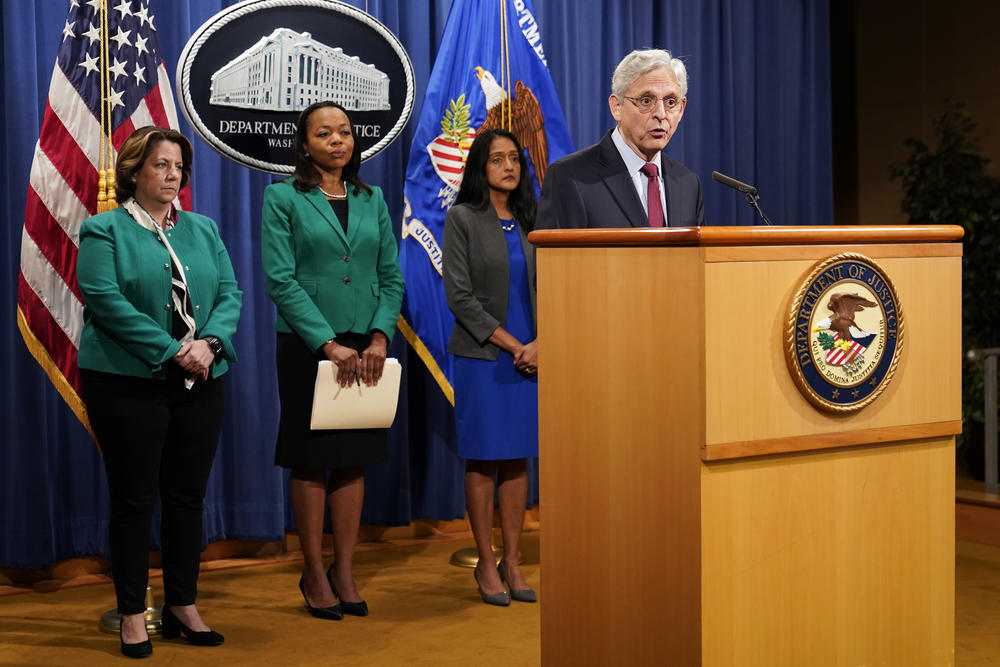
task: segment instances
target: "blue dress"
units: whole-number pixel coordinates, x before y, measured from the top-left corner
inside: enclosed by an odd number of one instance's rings
[[[496,362],[459,356],[454,356],[455,405],[459,456],[465,459],[496,460],[538,457],[537,377],[526,378],[514,367],[512,355],[502,349]],[[534,327],[530,296],[530,284],[518,228],[515,224],[513,229],[505,232],[508,249],[510,274],[508,307],[504,328],[523,344],[534,340]],[[513,221],[501,219],[501,224],[508,225]]]

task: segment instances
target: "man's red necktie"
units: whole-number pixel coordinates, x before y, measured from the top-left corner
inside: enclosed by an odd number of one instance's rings
[[[663,227],[665,224],[664,215],[661,203],[659,186],[658,169],[656,165],[652,163],[647,163],[640,169],[648,177],[647,192],[647,203],[649,223],[651,227]]]

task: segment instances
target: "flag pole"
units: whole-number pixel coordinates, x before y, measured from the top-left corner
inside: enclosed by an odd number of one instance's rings
[[[111,79],[109,71],[109,33],[107,0],[101,0],[99,8],[100,38],[100,85],[101,131],[98,160],[98,177],[97,214],[117,208],[115,172],[113,162],[111,92]],[[154,605],[152,586],[147,585],[145,596],[145,610],[143,614],[149,636],[162,634],[162,607]],[[102,632],[113,634],[120,634],[122,616],[115,607],[101,615],[99,627]]]
[[[150,636],[162,634],[162,623],[161,619],[162,607],[154,605],[153,592],[151,586],[147,585],[144,602],[146,608],[143,614],[145,619],[147,632]],[[117,609],[110,609],[102,615],[99,627],[101,631],[110,634],[120,634],[121,616]]]
[[[500,51],[500,87],[505,94],[501,96],[501,128],[511,131],[513,125],[511,116],[512,112],[511,97],[513,93],[511,86],[511,66],[509,52],[509,37],[507,21],[506,0],[500,0],[500,22],[501,28]],[[468,547],[454,551],[450,558],[450,564],[461,567],[473,568],[477,566],[479,558],[477,547]],[[502,544],[498,538],[498,529],[494,526],[491,530],[491,549],[492,553],[497,565],[504,557]],[[521,553],[517,553],[516,558],[519,564],[521,561]]]
[[[112,163],[113,149],[112,141],[111,80],[109,69],[109,36],[107,0],[101,0],[99,9],[100,17],[100,84],[101,134],[99,143],[97,213],[109,211],[117,207],[114,168]]]
[[[479,558],[477,547],[467,547],[454,551],[450,559],[450,564],[460,567],[473,568],[477,566]],[[500,528],[494,527],[491,530],[491,550],[496,565],[504,558],[504,554],[501,541],[498,536],[501,536]],[[522,562],[522,555],[520,551],[516,555],[518,564]]]

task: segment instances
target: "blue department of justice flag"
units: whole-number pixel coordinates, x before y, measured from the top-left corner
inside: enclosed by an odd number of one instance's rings
[[[445,214],[457,195],[468,151],[478,131],[502,127],[514,133],[527,153],[530,175],[538,193],[549,163],[574,150],[547,65],[539,31],[530,0],[456,0],[451,8],[424,99],[406,170],[400,262],[407,284],[399,328],[427,366],[450,402],[454,405],[451,360],[445,349],[455,320],[446,305],[442,279],[442,244]]]

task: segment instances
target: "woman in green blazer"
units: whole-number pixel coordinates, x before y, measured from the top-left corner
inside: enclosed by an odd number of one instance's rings
[[[203,216],[174,209],[172,202],[190,177],[192,148],[185,136],[173,130],[147,126],[134,132],[121,146],[116,166],[118,208],[84,220],[80,232],[77,277],[85,308],[78,358],[83,394],[90,422],[105,460],[110,498],[109,538],[115,588],[121,617],[121,652],[137,659],[152,653],[144,618],[151,522],[157,491],[161,500],[164,598],[161,635],[168,640],[183,633],[193,645],[221,645],[223,636],[210,630],[195,607],[202,535],[202,508],[207,482],[222,426],[223,396],[222,375],[235,356],[232,344],[243,300],[215,222]]]
[[[403,283],[391,221],[380,189],[366,184],[359,178],[360,152],[355,150],[353,126],[344,108],[330,101],[311,105],[301,113],[293,143],[295,176],[267,187],[264,195],[261,236],[263,265],[269,293],[277,308],[276,361],[281,412],[275,464],[291,469],[290,494],[305,560],[299,584],[308,611],[317,618],[339,620],[344,613],[365,616],[369,608],[358,592],[353,577],[353,558],[364,495],[363,466],[387,460],[386,429],[312,431],[309,426],[317,362],[329,358],[337,367],[337,378],[342,386],[358,381],[373,385],[381,379],[387,347],[394,331],[402,301]],[[336,560],[324,573],[321,548],[325,501],[330,504]]]

